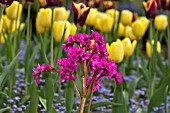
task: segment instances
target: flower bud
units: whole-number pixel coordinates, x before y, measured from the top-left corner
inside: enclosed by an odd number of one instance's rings
[[[152,46],[148,40],[146,43],[146,52],[148,57],[151,58],[153,49],[152,48],[153,43],[154,45],[154,40],[152,40],[152,42],[151,40]],[[161,51],[161,45],[159,41],[157,41],[157,52],[160,53]]]
[[[6,15],[7,15],[9,19],[14,20],[18,19],[17,18],[17,15],[19,19],[20,18],[22,11],[22,4],[21,4],[17,1],[13,1],[11,5],[10,6],[6,8]]]
[[[155,0],[148,0],[147,2],[143,2],[143,4],[142,4],[145,11],[145,14],[148,19],[154,19],[156,15],[157,11],[157,4]]]
[[[45,28],[50,28],[51,26],[52,10],[49,8],[44,8],[46,9],[43,8],[42,7],[38,13],[39,13],[38,16],[40,17],[38,17],[40,25]]]
[[[58,7],[54,8],[54,20],[56,21],[61,20],[65,20],[63,21],[68,20],[69,14],[70,16],[70,11],[65,9],[65,7]]]
[[[97,16],[98,10],[95,8],[91,8],[86,20],[86,24],[92,26],[95,24]]]
[[[114,21],[113,18],[112,18],[104,13],[101,13],[101,16],[97,18],[99,19],[96,20],[96,23],[97,27],[96,28],[103,32],[110,32],[112,29]],[[103,24],[104,23],[106,24]]]
[[[125,28],[123,24],[121,23],[119,23],[118,32],[118,36],[123,37],[125,33]]]
[[[1,32],[0,35],[0,43],[4,44],[5,42],[5,38],[3,34]],[[6,34],[5,35],[6,37]]]
[[[120,42],[112,42],[110,46],[107,44],[106,45],[107,50],[109,54],[109,57],[107,57],[111,60],[113,60],[117,63],[120,63],[123,59],[124,55],[124,51],[123,44]]]
[[[159,15],[155,17],[155,20],[154,24],[156,28],[156,29],[160,31],[165,30],[168,25],[168,19],[166,15]]]
[[[128,38],[124,38],[122,41],[122,42],[124,49],[125,57],[128,57],[132,55],[135,49],[137,42],[135,39],[131,44],[131,40]]]
[[[119,11],[114,9],[109,9],[108,10],[107,9],[105,13],[107,13],[105,14],[112,16],[110,17],[114,18],[114,20],[117,24],[119,16]]]
[[[132,40],[137,40],[137,37],[133,34],[132,27],[128,26],[125,27],[125,32],[124,37],[127,37],[131,39]]]
[[[36,18],[36,29],[38,33],[44,33],[45,32],[45,28],[40,24],[39,19],[40,21],[39,14],[40,14],[39,12]]]
[[[74,23],[70,23],[70,34],[73,36],[76,34],[77,28]]]
[[[60,42],[63,36],[64,35],[64,40],[65,42],[70,34],[71,28],[71,27],[69,22],[67,21],[55,21],[54,24],[54,37],[57,42]],[[64,33],[64,29],[65,31],[65,35]]]
[[[139,39],[141,39],[144,35],[146,30],[145,23],[139,20],[136,20],[136,21],[132,23],[132,30],[134,35]]]
[[[121,14],[121,20],[120,20],[122,24],[126,26],[126,25],[130,25],[132,21],[133,17],[133,13],[128,10],[123,10]]]
[[[75,25],[83,26],[85,22],[87,17],[90,10],[90,7],[87,7],[82,3],[77,4],[73,2],[72,5],[73,10],[74,14],[74,21]]]
[[[170,10],[170,0],[161,0],[161,4],[163,9],[166,10]]]

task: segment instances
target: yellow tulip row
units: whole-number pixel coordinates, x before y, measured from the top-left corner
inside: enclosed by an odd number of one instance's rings
[[[54,37],[57,42],[60,42],[62,38],[64,31],[65,28],[66,30],[64,36],[64,37],[65,42],[70,34],[75,36],[77,28],[74,24],[75,23],[71,23],[66,20],[69,18],[70,11],[65,9],[64,7],[57,7],[55,8],[54,9],[54,21],[53,25],[54,33],[53,32],[54,36]],[[38,13],[36,19],[36,28],[38,33],[44,33],[46,29],[50,28],[51,27],[52,15],[52,9],[50,8],[41,8]]]
[[[21,4],[17,1],[13,1],[11,5],[9,7],[5,8],[5,10],[6,14],[1,16],[3,17],[0,20],[0,43],[4,43],[5,41],[4,36],[6,36],[6,33],[10,33],[16,31],[14,30],[18,29],[22,30],[23,29],[25,25],[24,23],[20,23],[20,18],[22,11],[22,4]],[[2,30],[5,34],[5,35],[2,34]]]
[[[124,56],[126,57],[130,57],[133,53],[137,43],[137,42],[135,39],[131,44],[131,40],[129,38],[125,38],[122,40],[118,39],[116,42],[112,42],[110,46],[109,45],[107,42],[106,47],[109,54],[109,57],[107,58],[112,59],[117,63],[119,63],[123,60]]]
[[[111,60],[113,60],[117,63],[119,63],[123,61],[124,57],[126,57],[126,58],[131,56],[133,53],[136,47],[137,43],[137,42],[135,39],[131,44],[131,40],[129,38],[125,38],[122,40],[118,39],[116,42],[112,42],[110,46],[107,42],[106,47],[109,54],[109,57],[107,57]],[[153,39],[151,42],[151,44],[148,40],[146,43],[146,53],[149,58],[151,58],[153,50],[152,45],[153,47],[154,41]],[[160,53],[161,51],[161,45],[159,41],[157,41],[157,52]]]

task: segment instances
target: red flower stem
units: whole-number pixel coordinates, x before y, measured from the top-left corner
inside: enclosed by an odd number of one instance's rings
[[[81,97],[80,92],[76,83],[73,79],[72,81],[73,83],[78,95],[81,100]]]
[[[90,98],[88,106],[88,112],[86,113],[90,113],[91,105],[92,103],[93,91],[94,93],[93,89],[94,91],[95,82],[95,80],[92,85],[92,89],[90,93]]]

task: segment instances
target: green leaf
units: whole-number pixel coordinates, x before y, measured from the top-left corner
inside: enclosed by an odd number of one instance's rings
[[[65,96],[66,100],[66,111],[67,113],[71,113],[72,107],[73,107],[74,97],[74,86],[72,82],[73,81],[68,81],[67,84],[67,86],[65,90],[65,94],[66,98]]]
[[[51,113],[54,112],[53,107],[54,91],[54,80],[51,78],[46,78],[45,82],[45,86],[46,90],[45,88],[46,94],[47,108],[47,113]]]
[[[0,94],[5,95],[3,96],[10,97],[5,93],[0,91]]]
[[[153,107],[158,107],[162,104],[160,103],[166,103],[166,98],[167,92],[168,90],[166,89],[168,89],[167,86],[170,85],[170,76],[166,76],[168,77],[165,77],[161,85],[151,98],[150,102],[148,106],[148,112],[151,112],[153,109]]]
[[[2,90],[4,86],[8,79],[9,75],[12,75],[10,74],[12,70],[13,72],[13,70],[16,65],[18,56],[19,56],[20,52],[19,52],[12,61],[7,67],[7,69],[6,67],[2,73],[1,72],[0,81],[0,92]]]
[[[6,111],[11,109],[8,107],[6,108],[2,108],[0,109],[0,113],[4,113]]]
[[[129,97],[133,97],[134,93],[135,90],[138,83],[143,77],[144,76],[141,76],[139,77],[131,82],[130,81],[128,90],[129,94]]]
[[[37,83],[36,85],[35,81],[33,81],[30,87],[30,103],[25,112],[26,113],[37,113],[39,98],[38,100],[39,94],[38,95]]]
[[[123,84],[120,85],[116,84],[116,90],[114,92],[114,101],[113,99],[114,102],[122,104],[122,106],[112,106],[112,113],[128,113],[128,108],[127,101],[128,97],[125,95],[129,95],[124,93],[126,92],[123,92]]]
[[[47,109],[46,102],[46,100],[39,96],[39,99],[44,108]]]

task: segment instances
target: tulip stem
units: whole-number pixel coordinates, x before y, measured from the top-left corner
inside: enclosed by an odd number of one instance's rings
[[[30,17],[31,5],[29,2],[28,7],[27,20],[27,47],[30,43],[30,37],[29,35],[30,33],[29,29],[30,25],[29,27]]]
[[[51,65],[53,65],[53,21],[54,23],[53,10],[55,8],[52,8],[52,16],[51,20],[52,18],[51,25],[51,57],[50,62],[51,60]]]
[[[167,14],[168,22],[167,32],[168,42],[168,63],[170,66],[170,30],[169,32],[170,28],[169,21],[168,11],[165,13]]]
[[[92,90],[90,93],[90,98],[88,106],[88,112],[86,113],[90,113],[90,112],[92,101],[93,94],[94,90],[95,82],[94,80],[92,87],[91,91]]]

